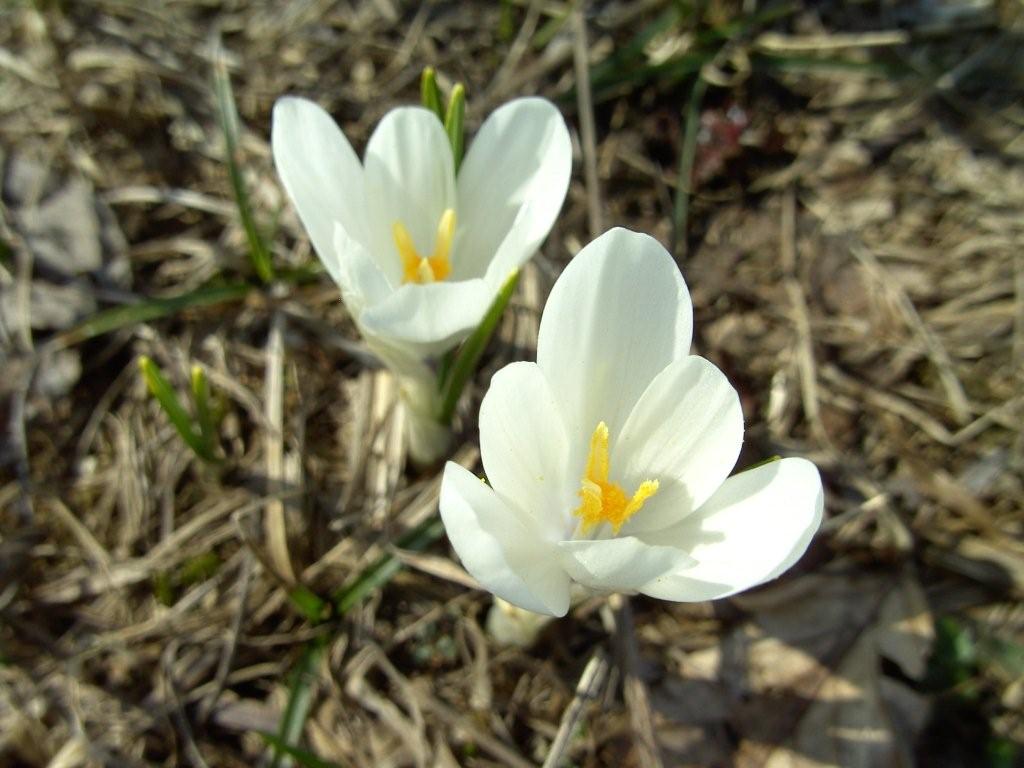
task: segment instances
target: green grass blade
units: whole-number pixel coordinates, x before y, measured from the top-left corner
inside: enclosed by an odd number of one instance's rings
[[[517,24],[516,19],[516,10],[511,0],[500,0],[500,11],[496,35],[497,39],[503,43],[509,43],[515,38]]]
[[[239,126],[237,110],[230,81],[222,56],[216,56],[214,66],[214,85],[218,116],[225,143],[229,176],[240,218],[249,246],[248,252],[251,265],[262,282],[269,285],[274,279],[274,272],[269,250],[255,223],[249,198],[239,165],[237,152],[239,132]]]
[[[645,51],[649,43],[658,35],[664,33],[682,19],[683,11],[678,5],[674,4],[667,8],[656,18],[635,34],[631,40],[616,49],[610,56],[590,68],[591,87],[595,91],[602,90],[621,82],[626,74],[635,69],[639,63],[647,60]]]
[[[286,755],[295,756],[290,750],[294,749],[302,736],[313,698],[313,685],[316,679],[316,670],[328,644],[326,636],[322,636],[309,642],[298,663],[291,673],[289,684],[289,697],[279,725],[275,743],[273,743],[273,756],[270,764],[272,768],[280,768]]]
[[[260,736],[279,753],[282,753],[290,757],[297,763],[305,768],[342,768],[340,764],[324,760],[305,750],[289,745],[277,736],[266,732],[259,732]]]
[[[779,455],[773,455],[752,464],[735,473],[738,474],[762,467],[779,461],[783,458]]]
[[[190,378],[191,392],[201,439],[210,455],[215,455],[217,443],[217,426],[211,401],[209,382],[202,367],[198,365],[193,365]]]
[[[444,120],[444,126],[450,142],[456,173],[460,167],[463,155],[464,141],[464,119],[466,95],[464,86],[460,83],[455,85],[449,100]]]
[[[565,8],[557,10],[541,25],[539,30],[535,33],[531,42],[532,48],[536,51],[542,51],[564,27],[568,21],[571,4],[567,4]]]
[[[337,615],[343,615],[362,600],[371,592],[387,583],[402,567],[402,562],[390,554],[384,554],[367,567],[352,583],[337,591],[331,598]],[[399,548],[414,551],[422,551],[441,538],[445,528],[437,515],[429,518],[397,538],[394,543]]]
[[[422,73],[420,85],[421,87],[421,102],[423,106],[433,112],[443,124],[445,118],[441,96],[436,80],[436,71],[431,67],[425,67]]]
[[[763,26],[791,15],[799,10],[799,4],[784,2],[769,6],[755,13],[741,15],[736,19],[715,27],[702,28],[697,31],[691,48],[686,52],[656,64],[649,64],[647,47],[655,37],[673,29],[683,30],[684,25],[698,29],[701,19],[692,15],[698,12],[698,7],[687,7],[681,3],[674,3],[609,56],[591,68],[591,80],[595,102],[602,102],[649,82],[654,82],[661,86],[670,86],[700,70],[703,64],[713,60],[725,43],[752,33]],[[575,98],[574,89],[558,99],[568,101]]]
[[[783,2],[773,5],[769,5],[754,13],[748,14],[742,14],[737,18],[717,27],[712,27],[703,31],[697,35],[696,41],[698,45],[702,45],[734,39],[773,22],[783,19],[798,12],[802,6],[796,2]]]
[[[120,306],[102,311],[56,337],[54,343],[59,347],[71,346],[113,331],[164,317],[186,309],[210,306],[243,300],[253,289],[247,283],[232,283],[224,285],[204,287],[189,293],[174,297],[146,299],[137,303]]]
[[[685,124],[677,175],[676,194],[673,215],[673,226],[671,252],[679,257],[685,251],[690,201],[692,194],[692,171],[696,153],[696,145],[700,119],[700,111],[707,85],[706,81],[698,74],[693,86],[684,116]]]
[[[291,676],[289,697],[275,740],[270,742],[274,748],[274,758],[270,767],[278,768],[286,755],[299,760],[294,750],[302,734],[311,703],[314,671],[326,647],[327,639],[326,635],[310,642]],[[404,565],[395,557],[388,553],[382,555],[369,566],[350,584],[338,590],[331,598],[336,617],[340,617],[364,599],[374,590],[386,584]],[[397,547],[413,551],[422,551],[441,538],[444,528],[439,516],[434,515],[398,537],[394,542]],[[289,595],[313,623],[329,618],[329,606],[323,600],[307,589],[299,587]]]
[[[307,587],[300,584],[290,590],[288,596],[293,603],[311,623],[318,624],[330,617],[331,605]]]
[[[183,440],[198,457],[208,462],[215,462],[215,457],[208,451],[200,434],[194,429],[191,417],[181,403],[177,395],[154,361],[146,356],[141,356],[138,361],[139,368],[150,392],[160,405]]]
[[[450,424],[457,404],[465,385],[472,375],[516,287],[519,277],[519,270],[514,270],[505,281],[480,324],[460,348],[445,378],[440,384],[441,402],[439,421],[445,425]]]

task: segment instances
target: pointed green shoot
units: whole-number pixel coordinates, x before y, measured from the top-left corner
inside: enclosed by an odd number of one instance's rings
[[[444,123],[444,113],[442,105],[441,95],[436,80],[436,71],[431,67],[425,67],[422,73],[420,85],[421,87],[421,101],[423,106],[434,113]]]
[[[444,379],[440,383],[441,406],[438,416],[440,422],[445,425],[450,425],[457,404],[465,385],[473,374],[486,347],[515,290],[519,277],[519,269],[511,272],[502,285],[481,323],[460,348]]]
[[[190,380],[192,398],[201,437],[210,455],[216,455],[217,437],[217,420],[215,410],[212,406],[209,383],[202,366],[192,365]]]
[[[448,102],[447,109],[444,120],[445,129],[451,145],[456,173],[461,165],[464,145],[464,119],[466,95],[464,86],[460,83],[455,85]]]
[[[216,55],[214,63],[214,85],[218,116],[225,143],[229,176],[241,222],[247,238],[249,259],[254,271],[263,283],[270,284],[275,278],[269,249],[255,222],[248,194],[239,164],[238,158],[239,120],[229,76],[222,56]]]
[[[191,417],[182,404],[174,390],[154,361],[147,356],[141,356],[137,362],[148,389],[164,411],[184,442],[202,460],[212,463],[217,461],[215,455],[209,450],[200,433],[194,428]]]

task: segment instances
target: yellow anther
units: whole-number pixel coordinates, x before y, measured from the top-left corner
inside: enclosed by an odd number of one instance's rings
[[[400,221],[395,221],[392,228],[394,241],[402,261],[403,271],[403,283],[411,282],[421,284],[444,280],[452,272],[449,256],[456,226],[455,210],[447,208],[443,213],[438,224],[434,250],[430,256],[424,257],[419,254],[408,231]]]
[[[640,510],[645,502],[658,491],[659,484],[657,480],[647,480],[641,483],[631,498],[627,498],[622,487],[608,480],[609,470],[609,429],[602,420],[597,426],[591,438],[587,464],[579,493],[582,503],[573,513],[581,519],[581,530],[585,533],[595,526],[604,523],[610,524],[614,533],[618,533],[627,520]]]

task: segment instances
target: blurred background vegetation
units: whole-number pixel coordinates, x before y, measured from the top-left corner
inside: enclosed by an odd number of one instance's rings
[[[1024,765],[1024,530],[1024,51],[1020,0],[585,2],[538,1],[402,3],[395,0],[6,2],[0,8],[0,418],[0,763],[11,766],[300,764],[357,766]],[[476,469],[475,405],[493,370],[534,354],[538,316],[554,277],[594,232],[617,224],[656,235],[676,255],[695,300],[696,349],[724,369],[740,390],[748,429],[741,468],[773,454],[809,456],[826,478],[828,519],[800,566],[777,583],[714,605],[587,601],[527,650],[495,647],[482,629],[490,600],[454,560],[436,518],[438,471],[406,468],[394,384],[362,345],[273,174],[268,141],[273,100],[289,92],[315,99],[336,118],[359,153],[387,109],[420,100],[420,71],[430,65],[444,95],[465,84],[469,135],[495,106],[518,95],[543,94],[561,107],[575,139],[574,179],[559,222],[522,280],[460,410],[457,460]]]

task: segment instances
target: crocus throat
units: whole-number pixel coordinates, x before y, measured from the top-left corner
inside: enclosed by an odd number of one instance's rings
[[[609,470],[609,429],[602,420],[597,426],[591,438],[588,459],[579,494],[582,503],[573,513],[581,519],[581,528],[583,533],[602,523],[608,523],[616,535],[626,521],[642,508],[644,503],[657,492],[659,485],[658,480],[647,480],[641,483],[631,498],[627,497],[622,487],[608,480]]]
[[[403,283],[414,283],[421,284],[444,280],[449,275],[451,268],[449,256],[456,225],[455,211],[449,208],[444,211],[438,224],[434,250],[430,256],[421,256],[417,250],[408,231],[400,221],[394,222],[392,230],[395,243],[402,261],[403,271]]]

